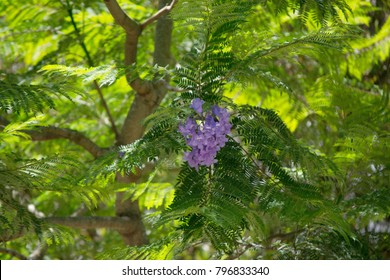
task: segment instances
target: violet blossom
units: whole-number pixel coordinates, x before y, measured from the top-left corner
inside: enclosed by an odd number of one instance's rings
[[[211,112],[203,112],[203,107],[204,101],[196,97],[192,102],[190,107],[198,114],[194,117],[188,117],[185,123],[179,125],[179,132],[184,136],[186,143],[193,149],[189,152],[185,152],[184,156],[184,160],[187,161],[190,166],[198,170],[199,166],[210,166],[218,161],[215,158],[218,151],[225,145],[228,140],[226,136],[230,131],[232,126],[229,120],[230,115],[227,109],[215,105],[211,108]]]

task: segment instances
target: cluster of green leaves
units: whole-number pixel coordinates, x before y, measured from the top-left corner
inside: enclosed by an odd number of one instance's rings
[[[102,180],[92,184],[86,181],[87,170],[81,162],[77,160],[74,154],[51,155],[38,159],[26,159],[24,154],[19,151],[13,152],[7,152],[13,149],[15,142],[21,139],[30,140],[29,131],[34,131],[44,118],[43,115],[36,115],[49,108],[55,108],[55,97],[64,96],[70,100],[70,96],[65,92],[52,92],[55,88],[64,89],[60,85],[46,86],[36,85],[11,85],[4,82],[1,90],[2,98],[0,108],[3,112],[11,113],[17,116],[35,114],[35,116],[20,122],[2,123],[2,129],[0,133],[0,148],[8,153],[0,154],[0,214],[1,226],[0,230],[1,242],[22,237],[25,242],[34,242],[36,235],[43,244],[67,244],[72,243],[73,235],[69,230],[59,226],[54,227],[45,221],[45,213],[40,212],[37,207],[44,207],[54,215],[57,207],[53,205],[45,205],[53,198],[62,197],[66,206],[67,201],[79,201],[73,205],[77,207],[81,202],[91,208],[95,208],[98,203],[107,199],[112,191]],[[64,211],[71,215],[70,211],[77,211],[77,208],[69,207]]]
[[[368,40],[361,40],[355,24],[368,24],[369,14],[373,9],[364,1],[355,0],[348,4],[342,0],[275,1],[209,0],[178,1],[171,15],[177,26],[175,33],[179,42],[173,52],[180,58],[174,70],[145,67],[151,37],[140,40],[139,64],[126,68],[111,63],[122,59],[123,34],[111,25],[112,20],[100,1],[91,1],[64,1],[44,7],[35,0],[23,7],[23,13],[10,3],[0,6],[0,11],[8,14],[9,26],[0,25],[0,36],[6,42],[0,48],[6,54],[17,53],[15,62],[0,57],[0,64],[16,66],[19,80],[10,79],[8,74],[0,77],[0,111],[13,117],[13,121],[0,132],[0,144],[6,152],[0,158],[0,209],[1,229],[17,236],[20,227],[31,228],[49,243],[58,243],[58,249],[52,249],[53,258],[96,257],[96,252],[86,252],[84,238],[77,235],[74,242],[80,256],[66,249],[67,232],[47,230],[37,212],[27,212],[28,203],[52,215],[70,215],[88,205],[88,214],[114,214],[113,193],[124,190],[125,197],[137,200],[144,215],[151,244],[141,247],[123,248],[118,235],[101,232],[99,242],[93,241],[95,251],[105,251],[98,257],[108,259],[219,258],[233,257],[294,259],[385,258],[389,241],[388,232],[374,233],[367,226],[390,217],[388,177],[389,147],[388,107],[389,89],[364,78],[374,65],[388,59],[388,21]],[[128,94],[124,75],[136,72],[147,78],[169,73],[175,86],[181,89],[180,95],[170,93],[157,111],[145,120],[146,134],[133,144],[108,149],[106,154],[93,161],[83,153],[77,161],[67,155],[47,156],[39,160],[22,160],[11,152],[18,140],[5,142],[15,136],[28,138],[25,130],[34,129],[35,119],[25,123],[30,114],[58,107],[54,95],[66,97],[59,110],[50,112],[45,124],[66,123],[68,127],[82,131],[103,146],[112,146],[113,138],[103,116],[103,109],[93,101],[96,94],[89,85],[94,80],[111,91],[105,96],[117,123],[123,120],[132,95]],[[206,101],[206,107],[216,104],[229,109],[233,126],[228,143],[218,154],[216,164],[196,170],[182,162],[182,154],[189,148],[176,128],[192,113],[188,105],[197,97]],[[55,144],[21,144],[30,158],[62,150],[66,144],[59,142]],[[140,173],[145,173],[138,184],[120,185],[115,182],[115,173]],[[131,2],[131,13],[139,18],[146,17],[151,11]],[[29,27],[34,24],[39,35],[32,37]],[[45,32],[51,34],[51,47],[43,48],[49,39]],[[203,249],[205,245],[212,244],[212,249]],[[86,94],[74,97],[73,92]],[[79,53],[87,58],[80,61]]]
[[[45,220],[45,214],[36,209],[43,207],[53,215],[64,211],[70,216],[71,211],[77,211],[77,208],[70,207],[61,209],[56,209],[58,205],[51,205],[50,200],[56,197],[62,197],[63,202],[57,202],[65,205],[71,201],[76,206],[82,202],[90,208],[96,207],[99,202],[106,201],[112,189],[96,185],[86,184],[83,178],[82,166],[80,162],[74,159],[74,155],[64,155],[47,157],[40,160],[27,160],[21,159],[14,155],[8,155],[0,158],[0,168],[1,190],[0,201],[1,205],[0,216],[2,224],[0,233],[3,238],[11,240],[25,235],[24,240],[34,240],[34,236],[30,233],[35,233],[41,241],[49,245],[53,243],[58,244],[65,240],[68,244],[72,237],[68,235],[69,231],[63,231],[62,227],[56,227],[50,226]]]
[[[104,108],[96,101],[96,91],[90,84],[95,79],[101,87],[109,86],[112,93],[104,96],[117,123],[123,121],[132,97],[129,93],[124,75],[134,70],[130,67],[115,66],[112,61],[123,61],[123,47],[124,33],[113,24],[111,15],[107,11],[103,1],[48,1],[44,3],[40,1],[2,1],[0,5],[0,36],[1,40],[0,75],[0,140],[2,181],[0,180],[1,234],[6,240],[23,236],[27,237],[0,244],[29,255],[38,239],[49,245],[48,254],[53,258],[94,258],[97,251],[115,244],[122,244],[119,235],[99,232],[105,238],[98,243],[75,230],[69,238],[69,232],[60,226],[46,223],[46,217],[57,216],[68,216],[79,213],[87,215],[114,215],[113,197],[119,188],[112,175],[92,174],[89,167],[99,166],[101,161],[93,162],[90,155],[79,147],[61,139],[44,142],[32,142],[28,132],[52,125],[81,131],[102,146],[113,146],[111,132],[106,123]],[[129,197],[133,192],[135,198],[146,202],[141,207],[146,208],[169,204],[172,199],[157,194],[173,195],[173,191],[166,191],[166,184],[161,192],[156,192],[154,182],[143,186],[143,190],[129,190]],[[129,14],[141,19],[151,15],[155,7],[145,7],[135,3],[127,3],[122,6],[134,12]],[[148,69],[139,67],[138,72],[144,77],[162,71],[156,68]],[[151,36],[139,41],[140,47],[149,48]],[[146,62],[149,52],[140,52],[139,63]],[[96,250],[90,250],[92,242]],[[150,199],[154,199],[156,203],[150,203]],[[23,169],[31,164],[31,168]],[[67,245],[72,240],[72,246]],[[11,256],[1,255],[6,258]]]
[[[175,73],[175,81],[184,91],[179,100],[151,117],[151,128],[142,141],[143,149],[135,148],[131,150],[159,157],[162,156],[155,150],[162,146],[169,152],[169,146],[176,152],[186,148],[177,132],[177,124],[187,117],[189,104],[193,98],[198,97],[211,104],[230,107],[232,114],[233,131],[226,146],[217,155],[218,163],[209,168],[202,167],[197,171],[186,164],[182,165],[175,188],[175,197],[169,208],[161,213],[157,226],[165,224],[173,220],[177,222],[176,227],[182,235],[180,241],[188,245],[200,242],[210,242],[218,253],[233,253],[247,229],[255,229],[256,234],[262,236],[266,235],[265,217],[272,214],[277,216],[292,227],[304,227],[308,224],[328,227],[337,232],[347,241],[354,236],[349,226],[337,210],[336,204],[326,196],[316,178],[322,175],[332,177],[337,181],[338,171],[334,164],[297,141],[285,124],[274,111],[259,107],[237,106],[223,96],[226,84],[246,82],[253,73],[258,72],[254,65],[259,65],[261,60],[271,54],[276,57],[281,49],[289,49],[298,44],[333,46],[352,35],[326,29],[280,44],[268,45],[266,49],[256,49],[242,57],[235,54],[229,43],[234,33],[245,21],[253,8],[253,2],[212,1],[196,2],[196,7],[186,7],[194,3],[190,1],[179,6],[173,15],[174,19],[194,26],[195,42],[190,51],[181,62]],[[161,251],[157,250],[155,255],[145,253],[152,249],[148,246],[143,250],[136,249],[129,255],[133,258],[148,257],[161,257]],[[133,152],[124,158],[128,165],[135,157]],[[186,248],[186,246],[177,246],[176,250]],[[163,246],[169,246],[165,243],[158,242]],[[146,143],[152,143],[149,149]]]

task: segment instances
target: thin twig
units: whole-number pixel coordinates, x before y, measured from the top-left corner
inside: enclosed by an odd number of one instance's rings
[[[6,248],[0,248],[0,253],[8,254],[9,255],[13,257],[17,258],[21,260],[27,260],[28,258],[22,254],[14,250]]]
[[[107,113],[111,125],[112,131],[113,131],[115,135],[115,139],[118,140],[119,138],[119,133],[114,120],[111,113],[109,108],[103,95],[103,93],[100,86],[98,84],[96,80],[94,80],[93,83],[96,89],[101,100],[101,102],[104,108]]]
[[[90,67],[94,67],[94,64],[92,59],[79,30],[73,16],[73,11],[69,3],[69,1],[67,1],[67,10],[72,23],[72,25],[76,33],[79,43],[83,50],[86,56],[87,60],[87,61]],[[111,126],[112,130],[115,135],[115,137],[118,141],[119,137],[119,133],[114,120],[111,113],[106,101],[104,97],[101,89],[96,80],[93,81],[94,86],[97,91],[103,107],[105,110],[108,116]]]
[[[173,0],[170,4],[164,7],[157,12],[142,23],[141,24],[141,30],[143,30],[147,26],[158,20],[160,18],[168,13],[173,9],[174,5],[178,2],[177,0]]]
[[[260,174],[265,176],[269,179],[275,184],[281,186],[282,186],[279,182],[275,181],[272,177],[261,170],[261,168],[255,160],[246,149],[241,146],[232,136],[228,135],[227,134],[227,138],[231,139],[233,141],[239,145],[239,147],[251,161],[258,169],[258,170]]]

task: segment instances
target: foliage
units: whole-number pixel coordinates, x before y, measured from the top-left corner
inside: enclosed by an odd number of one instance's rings
[[[390,216],[389,161],[389,91],[385,65],[390,59],[388,49],[389,17],[370,34],[368,29],[376,9],[363,0],[257,1],[192,0],[177,2],[169,16],[175,21],[173,53],[177,61],[175,67],[150,64],[150,50],[153,42],[152,29],[145,29],[138,45],[137,63],[124,67],[123,47],[124,36],[100,1],[60,1],[42,6],[37,0],[21,6],[22,1],[10,1],[0,4],[0,51],[6,55],[0,58],[0,224],[0,244],[30,255],[35,242],[46,243],[46,258],[156,259],[189,258],[297,259],[389,259],[389,229],[374,230],[372,225],[387,224]],[[178,128],[193,114],[190,103],[196,98],[204,100],[203,108],[211,108],[216,105],[229,111],[232,128],[225,146],[218,151],[215,164],[193,168],[182,158],[188,147]],[[51,217],[114,217],[117,203],[114,198],[117,193],[124,193],[122,199],[136,201],[143,217],[150,244],[126,247],[115,229],[94,229],[72,230],[49,222]],[[136,80],[139,74],[146,81],[161,81],[170,75],[170,91],[157,110],[144,119],[145,132],[141,138],[127,145],[118,145],[114,127],[123,125],[130,104],[138,93],[129,91],[128,84]],[[52,126],[80,132],[78,140],[53,138],[37,141],[30,135]],[[133,17],[144,21],[157,8],[146,1],[121,2],[121,6]],[[102,148],[92,158],[85,146],[76,143],[86,137]],[[122,184],[118,177],[139,176],[137,182]],[[390,8],[383,5],[383,12],[388,16]],[[78,251],[69,250],[70,242]]]

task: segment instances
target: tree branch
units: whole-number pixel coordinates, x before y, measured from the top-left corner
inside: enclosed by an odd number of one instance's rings
[[[89,229],[104,228],[108,229],[117,230],[120,232],[125,232],[131,236],[138,228],[138,221],[137,217],[98,217],[90,216],[88,217],[52,217],[42,218],[42,221],[49,224],[55,224],[69,227],[77,229]],[[29,233],[28,228],[22,226],[17,232],[8,230],[9,231],[3,231],[0,235],[0,242],[6,242],[17,239]]]
[[[119,24],[126,32],[127,33],[139,33],[140,35],[141,30],[139,24],[133,19],[128,16],[121,8],[116,0],[104,0],[105,3],[107,7],[117,24]]]
[[[116,140],[117,139],[119,138],[119,133],[114,120],[111,113],[107,103],[103,95],[102,89],[101,88],[98,84],[96,80],[94,80],[93,83],[97,91],[101,101],[102,105],[106,112],[110,122],[113,133],[114,132]]]
[[[166,94],[168,90],[167,84],[169,84],[169,77],[167,76],[162,80],[155,81],[151,84],[152,88],[148,95],[136,95],[124,123],[122,128],[120,144],[129,144],[143,136],[144,128],[142,122],[145,118],[155,111]],[[153,64],[164,67],[168,65],[172,62],[171,49],[173,22],[166,14],[162,14],[158,19],[155,32],[154,43]],[[171,0],[160,0],[159,5],[160,9],[163,9]]]
[[[131,223],[131,219],[128,217],[98,217],[90,216],[88,217],[49,217],[44,219],[45,222],[74,228],[81,229],[91,229],[102,228],[118,230],[126,230],[131,232],[133,231],[133,227]]]
[[[173,0],[170,4],[162,8],[152,16],[146,20],[141,24],[141,30],[145,29],[146,27],[154,22],[163,16],[167,14],[173,9],[174,5],[178,2],[177,0]]]
[[[129,84],[137,93],[134,98],[133,102],[124,122],[121,133],[118,145],[123,145],[132,143],[138,139],[143,135],[145,129],[141,122],[149,115],[154,112],[167,92],[166,84],[170,78],[165,77],[165,83],[161,83],[160,80],[148,81],[144,81],[137,76],[134,80],[134,75],[128,75],[127,78]],[[116,0],[105,0],[106,5],[117,23],[126,31],[125,54],[125,65],[130,66],[136,64],[138,39],[142,31],[141,25],[134,20],[128,17],[125,13],[119,6]],[[145,231],[137,201],[125,200],[122,192],[116,193],[116,215],[119,217],[130,217],[134,222],[134,231],[118,230],[126,244],[133,245],[141,245],[147,243]],[[163,67],[171,63],[171,59],[170,47],[173,25],[172,20],[166,17],[169,10],[161,13],[151,18],[150,23],[157,20],[153,59],[153,63]],[[128,183],[135,182],[139,179],[139,175],[129,176],[122,176],[117,173],[117,181],[124,183]],[[172,0],[159,0],[159,10],[163,9]]]
[[[125,56],[125,65],[130,66],[135,65],[137,61],[137,57],[138,39],[142,32],[140,24],[133,19],[128,16],[121,8],[116,0],[104,0],[105,3],[112,16],[117,24],[121,26],[126,32],[126,36],[124,52]],[[147,94],[152,90],[152,86],[151,82],[142,80],[137,74],[134,79],[134,74],[127,74],[126,77],[129,84],[138,94],[143,95]]]
[[[67,10],[80,45],[82,48],[86,56],[88,63],[90,67],[94,67],[94,64],[89,52],[82,37],[80,32],[74,19],[73,12],[73,10],[68,0],[67,1]],[[111,127],[115,135],[115,138],[118,139],[119,137],[119,133],[109,108],[105,99],[102,91],[96,80],[94,80],[93,83],[97,91],[103,107],[107,114],[111,125]]]
[[[104,154],[105,149],[100,147],[83,134],[75,130],[55,127],[56,126],[48,126],[44,127],[39,127],[35,130],[22,131],[31,136],[32,141],[43,141],[64,138],[62,139],[67,139],[76,144],[82,147],[86,150],[92,155],[96,158]]]
[[[171,8],[169,10],[163,13],[159,16],[157,21],[154,39],[154,50],[153,57],[154,61],[153,64],[158,65],[164,67],[171,64],[172,62],[171,46],[172,40],[173,22],[171,18],[169,18],[167,14]],[[159,7],[162,11],[165,7],[169,7],[174,5],[177,2],[173,0],[169,6],[167,6],[170,0],[159,0]],[[168,77],[166,77],[166,81],[169,81]]]
[[[13,250],[6,248],[0,248],[0,253],[1,253],[7,254],[13,257],[15,257],[21,260],[27,260],[28,258],[22,254],[14,250]]]
[[[96,158],[104,154],[106,150],[105,148],[102,148],[96,144],[82,133],[78,131],[70,129],[56,127],[54,126],[38,126],[33,130],[24,130],[22,131],[30,136],[33,141],[44,141],[56,139],[67,139],[76,144],[82,147],[86,150]],[[0,116],[0,127],[2,126],[4,127],[11,123],[4,118]]]
[[[125,199],[125,192],[116,192],[115,208],[116,216],[121,217],[131,217],[133,227],[133,231],[123,230],[117,230],[121,235],[124,242],[129,245],[136,246],[145,244],[149,243],[146,234],[145,227],[142,220],[141,212],[139,206],[138,201],[133,201],[130,199]],[[118,182],[127,184],[136,182],[139,178],[139,175],[135,175],[123,176],[118,173],[116,178]]]

